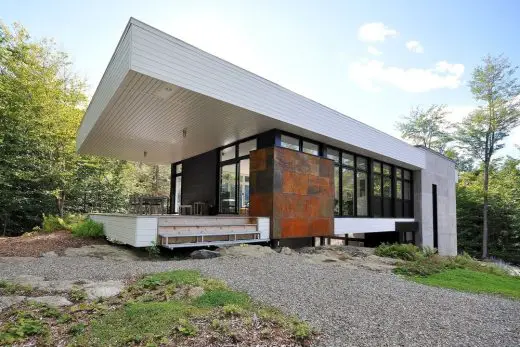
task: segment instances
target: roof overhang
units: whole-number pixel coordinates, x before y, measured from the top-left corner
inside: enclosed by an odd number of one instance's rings
[[[162,163],[172,163],[274,128],[297,134],[324,143],[413,169],[425,168],[424,152],[398,139],[295,93],[192,46],[143,23],[131,18],[125,30],[86,112],[78,132],[77,145],[78,153],[100,155],[129,160]]]

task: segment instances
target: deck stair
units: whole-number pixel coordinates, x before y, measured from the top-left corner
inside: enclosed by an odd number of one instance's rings
[[[159,244],[164,247],[168,248],[193,247],[259,242],[260,241],[260,233],[256,218],[233,216],[171,216],[173,217],[159,219],[158,230]]]

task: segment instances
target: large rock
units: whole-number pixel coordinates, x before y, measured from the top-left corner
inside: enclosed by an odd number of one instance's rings
[[[103,298],[115,296],[119,294],[124,288],[124,284],[122,281],[114,280],[109,280],[109,281],[89,283],[83,286],[83,288],[87,294],[88,299],[92,300],[98,298]]]
[[[69,300],[64,297],[60,296],[42,296],[40,297],[27,297],[27,300],[49,305],[50,306],[62,307],[63,306],[69,306],[73,304]]]
[[[271,248],[267,246],[254,245],[248,244],[244,244],[242,245],[233,246],[227,247],[223,247],[219,249],[222,256],[233,257],[240,257],[242,256],[258,258],[275,254],[277,254],[277,252]]]
[[[193,299],[197,298],[203,295],[204,293],[204,289],[201,287],[192,287],[188,290],[187,295],[187,296]]]
[[[193,251],[190,255],[191,258],[196,259],[206,259],[215,258],[220,256],[220,253],[215,251],[205,250],[207,249],[200,249],[202,250],[197,250]]]
[[[2,310],[6,309],[24,300],[26,298],[23,296],[0,296],[0,312],[2,312]]]
[[[125,261],[129,261],[140,260],[139,256],[132,250],[127,248],[120,247],[113,245],[106,245],[103,244],[99,245],[93,245],[85,246],[78,248],[69,248],[64,251],[66,257],[92,257],[101,259],[106,260]]]

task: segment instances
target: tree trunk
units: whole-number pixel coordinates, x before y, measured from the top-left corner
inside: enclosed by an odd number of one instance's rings
[[[5,215],[3,229],[3,235],[5,238],[6,234],[8,220],[8,216],[10,216],[6,213]]]
[[[58,212],[60,217],[63,218],[64,214],[65,196],[65,192],[62,190],[61,189],[57,198],[57,204]]]
[[[482,258],[485,259],[488,257],[488,198],[489,176],[489,162],[484,162],[484,194],[483,217],[483,229]]]

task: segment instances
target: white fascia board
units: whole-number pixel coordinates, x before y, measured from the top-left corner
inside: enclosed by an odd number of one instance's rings
[[[186,43],[146,24],[132,18],[129,22],[132,26],[131,69],[135,71],[196,92],[255,112],[315,134],[317,139],[324,136],[331,139],[333,143],[341,142],[409,165],[420,170],[425,167],[425,156],[423,151],[387,134],[302,96]]]
[[[78,152],[81,153],[81,148],[87,137],[104,110],[108,108],[110,102],[116,92],[123,82],[125,78],[130,71],[131,47],[131,33],[132,21],[130,20],[125,29],[98,85],[83,117],[77,132],[76,143]]]

